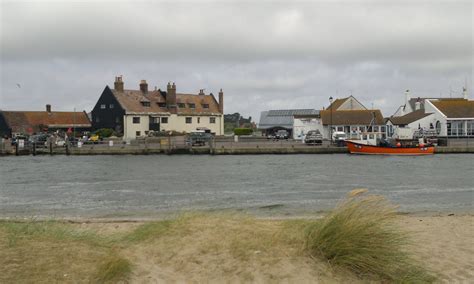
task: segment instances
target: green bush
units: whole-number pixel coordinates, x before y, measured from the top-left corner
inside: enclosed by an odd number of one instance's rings
[[[251,135],[253,132],[253,130],[249,128],[235,128],[234,131],[234,135]]]
[[[94,134],[99,135],[99,137],[103,138],[107,138],[115,134],[113,129],[107,128],[102,128],[95,131]]]

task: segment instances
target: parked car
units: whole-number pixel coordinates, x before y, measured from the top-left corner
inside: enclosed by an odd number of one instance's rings
[[[204,132],[191,132],[190,134],[189,132],[187,139],[187,143],[192,146],[203,146],[207,143],[212,139],[212,134]]]
[[[37,147],[46,146],[47,146],[47,143],[49,136],[48,134],[36,134],[38,135],[33,135],[29,137],[29,142],[32,143],[36,144]]]
[[[336,145],[340,147],[345,146],[345,141],[347,138],[347,136],[345,132],[340,131],[336,131],[332,133],[332,140]]]
[[[305,144],[311,145],[322,145],[323,136],[322,135],[319,130],[311,130],[310,132],[309,130],[305,137]]]
[[[23,135],[18,135],[12,138],[12,140],[11,145],[13,146],[17,145],[19,140],[24,140],[25,145],[28,141],[28,137]]]
[[[288,131],[283,129],[284,130],[278,130],[275,134],[275,139],[288,139],[289,137],[289,133]]]

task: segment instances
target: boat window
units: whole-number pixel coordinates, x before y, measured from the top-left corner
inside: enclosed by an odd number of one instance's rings
[[[367,140],[367,135],[365,133],[363,136],[363,140]]]
[[[369,134],[369,139],[374,139],[374,134]]]

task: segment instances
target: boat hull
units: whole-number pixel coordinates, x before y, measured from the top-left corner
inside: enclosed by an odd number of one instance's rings
[[[434,154],[434,146],[420,147],[386,147],[378,146],[366,145],[348,140],[346,142],[349,150],[351,154],[358,154],[381,155],[430,155]]]

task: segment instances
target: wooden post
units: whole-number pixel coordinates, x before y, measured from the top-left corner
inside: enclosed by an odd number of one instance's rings
[[[171,133],[168,137],[168,153],[171,154]]]
[[[32,153],[33,151],[33,156],[36,156],[36,142],[33,142],[33,150]]]
[[[53,139],[49,138],[49,147],[50,155],[53,155],[53,145],[52,140]]]

